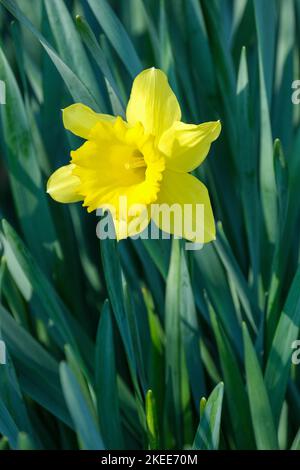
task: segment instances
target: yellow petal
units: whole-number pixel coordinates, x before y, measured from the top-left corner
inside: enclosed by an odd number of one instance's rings
[[[80,103],[76,103],[64,109],[63,110],[63,119],[64,127],[69,130],[74,134],[87,140],[91,129],[99,122],[108,121],[113,122],[115,119],[115,117],[109,115],[96,113],[92,109],[85,105]]]
[[[131,94],[126,113],[128,124],[134,124],[140,121],[143,125],[146,133],[150,133],[157,138],[175,122],[181,119],[181,111],[176,97],[169,85],[166,75],[160,70],[153,68],[142,71],[136,78],[133,83]]]
[[[47,193],[55,200],[62,203],[69,203],[81,201],[83,198],[77,192],[80,185],[80,180],[77,176],[73,175],[72,171],[75,166],[76,165],[71,164],[61,167],[52,174],[49,179],[47,185]]]
[[[151,214],[154,221],[164,232],[171,233],[179,237],[198,243],[206,243],[215,239],[215,222],[207,189],[204,184],[190,174],[174,172],[170,170],[165,170],[161,187],[157,202],[160,206],[160,210],[152,211]]]
[[[182,122],[177,122],[173,123],[172,127],[165,132],[162,136],[159,143],[159,149],[168,157],[166,160],[166,166],[171,169],[176,171],[189,172],[198,167],[206,157],[209,151],[212,142],[218,138],[221,130],[221,124],[219,120],[214,122],[209,122],[198,125],[186,124]]]

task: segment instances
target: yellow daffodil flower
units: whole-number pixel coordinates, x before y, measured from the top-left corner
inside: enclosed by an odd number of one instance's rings
[[[135,78],[126,112],[126,121],[119,117],[96,113],[84,104],[74,104],[63,110],[64,127],[87,141],[76,150],[71,152],[71,163],[56,170],[49,179],[46,190],[56,202],[69,203],[81,201],[89,212],[110,206],[116,207],[114,222],[118,239],[125,238],[118,229],[120,220],[125,217],[118,208],[118,199],[126,195],[128,206],[138,204],[148,207],[152,204],[190,206],[192,219],[196,218],[196,205],[202,204],[204,208],[204,239],[200,240],[185,229],[184,224],[165,223],[163,218],[151,213],[151,217],[162,230],[193,241],[208,242],[215,239],[215,223],[207,189],[203,183],[189,173],[201,164],[209,152],[211,143],[218,138],[222,127],[219,121],[194,125],[181,122],[181,110],[175,95],[169,85],[166,75],[159,69],[152,68],[143,71]],[[143,224],[138,225],[129,236],[139,232],[149,222],[150,212],[145,210]],[[192,220],[191,228],[195,227],[196,220]]]

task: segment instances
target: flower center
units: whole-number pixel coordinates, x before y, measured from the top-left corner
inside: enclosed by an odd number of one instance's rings
[[[72,161],[74,165],[73,174],[80,178],[80,186],[78,190],[84,198],[84,205],[88,207],[88,212],[109,205],[118,206],[120,196],[126,196],[128,207],[137,204],[150,204],[156,200],[165,167],[164,157],[155,146],[153,136],[145,134],[143,126],[139,123],[131,127],[119,117],[113,122],[99,122],[91,130],[88,140],[76,151],[71,152]]]
[[[130,170],[140,168],[144,168],[147,166],[143,155],[140,151],[136,149],[136,150],[133,151],[132,158],[133,156],[132,160],[125,162],[125,166],[126,170]]]

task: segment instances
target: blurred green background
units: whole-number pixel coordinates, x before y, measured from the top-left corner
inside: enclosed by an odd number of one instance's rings
[[[6,83],[6,105],[0,105],[0,257],[0,335],[6,346],[7,364],[0,367],[0,447],[4,449],[300,449],[300,368],[292,362],[293,342],[298,339],[300,320],[300,285],[299,254],[300,230],[300,134],[299,129],[300,105],[296,103],[299,66],[300,0],[0,0],[0,79]],[[179,240],[98,241],[96,234],[97,216],[88,214],[79,204],[65,206],[54,203],[44,192],[47,179],[53,170],[68,162],[69,152],[81,142],[63,129],[61,108],[80,101],[97,111],[123,116],[133,78],[143,69],[154,65],[165,71],[182,107],[184,121],[193,123],[221,119],[223,130],[205,163],[195,173],[208,186],[218,226],[217,240],[198,251],[186,251]]]

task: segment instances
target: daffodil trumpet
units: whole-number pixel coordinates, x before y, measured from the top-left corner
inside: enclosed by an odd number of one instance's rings
[[[81,147],[71,153],[71,160],[69,164],[56,170],[48,180],[47,191],[54,200],[65,203],[82,201],[89,213],[98,209],[106,210],[114,208],[113,217],[117,239],[133,236],[144,230],[152,218],[157,226],[163,231],[196,243],[206,243],[215,239],[215,225],[213,213],[207,189],[203,183],[190,173],[202,163],[208,154],[212,142],[218,138],[221,130],[220,121],[208,122],[197,125],[181,122],[181,110],[176,97],[169,85],[166,75],[159,69],[152,68],[143,71],[134,80],[126,112],[126,121],[121,118],[95,112],[83,104],[74,104],[63,110],[63,120],[65,128],[86,140]],[[161,210],[150,210],[153,204],[157,207],[169,208],[175,204],[181,207],[189,206],[190,223],[178,222],[175,217],[163,217]],[[128,208],[139,205],[144,209],[131,215],[120,208],[119,200],[121,196],[126,198]],[[197,221],[199,218],[197,208],[200,204],[204,210],[204,226],[198,229]],[[124,219],[127,223],[129,217],[129,224],[125,232],[122,228]]]

